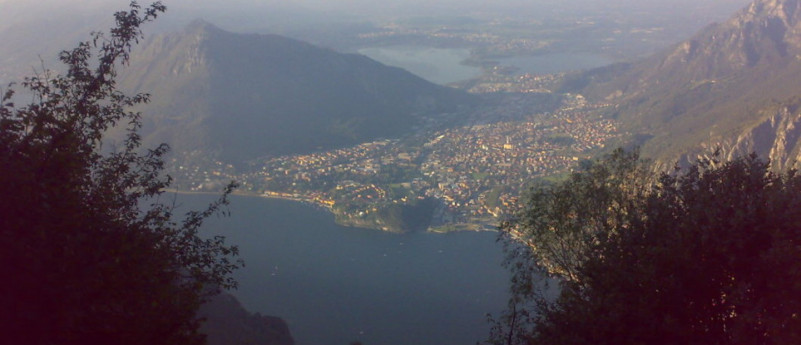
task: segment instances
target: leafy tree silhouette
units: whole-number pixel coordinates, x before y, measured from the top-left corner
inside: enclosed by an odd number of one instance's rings
[[[4,342],[21,344],[201,344],[205,338],[196,331],[200,323],[195,314],[203,300],[221,288],[235,287],[236,283],[229,274],[242,263],[235,259],[237,248],[225,245],[223,237],[205,239],[197,236],[204,219],[223,210],[234,183],[229,184],[220,198],[205,210],[188,212],[182,222],[174,220],[175,205],[160,198],[172,180],[162,174],[167,145],[145,150],[140,147],[140,115],[127,109],[148,100],[147,93],[128,96],[116,89],[117,68],[128,62],[132,46],[142,38],[141,25],[155,18],[167,8],[158,1],[144,8],[132,1],[128,10],[114,14],[116,24],[108,34],[94,33],[90,40],[60,54],[60,59],[67,67],[64,76],[45,71],[20,83],[33,100],[25,106],[15,106],[13,84],[3,93],[0,108],[0,276],[0,326]],[[125,126],[127,134],[121,146],[111,150],[103,148],[103,136],[113,126]]]
[[[577,171],[565,182],[536,189],[518,217],[502,225],[512,277],[512,296],[508,312],[496,321],[489,344],[795,344],[801,341],[801,320],[798,313],[801,303],[797,297],[801,292],[801,215],[801,177],[793,170],[782,173],[771,172],[770,165],[753,155],[726,162],[703,159],[688,169],[659,174],[648,173],[648,163],[640,160],[637,153],[627,153],[620,150]],[[559,288],[548,290],[555,282]]]

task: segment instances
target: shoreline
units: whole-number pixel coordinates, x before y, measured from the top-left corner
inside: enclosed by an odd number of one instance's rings
[[[262,194],[250,192],[244,192],[235,190],[230,193],[234,196],[249,197],[270,199],[294,201],[308,204],[330,210],[331,208],[326,205],[316,202],[312,199],[299,196],[287,196],[275,195],[266,193]],[[189,195],[203,195],[218,196],[223,194],[220,192],[190,191],[169,188],[162,191],[170,193]]]
[[[365,227],[338,221],[337,215],[333,210],[332,205],[322,203],[317,201],[313,198],[305,197],[299,195],[275,192],[256,193],[252,192],[246,192],[234,190],[230,195],[241,197],[245,197],[269,199],[290,201],[307,205],[326,212],[335,217],[335,222],[342,226],[359,228],[387,232],[393,232],[375,227]],[[497,232],[497,228],[488,228],[488,225],[476,223],[454,223],[435,226],[429,226],[425,232],[435,234],[444,234],[460,232]],[[170,188],[164,190],[164,192],[171,193],[189,195],[199,195],[220,196],[222,192],[193,191],[189,191]]]

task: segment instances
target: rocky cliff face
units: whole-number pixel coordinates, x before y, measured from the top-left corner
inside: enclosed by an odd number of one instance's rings
[[[727,136],[712,136],[707,140],[699,144],[697,148],[682,155],[678,159],[679,164],[688,164],[703,158],[711,158],[710,154],[719,148],[724,159],[730,160],[736,157],[755,153],[764,159],[770,159],[773,170],[781,171],[801,167],[801,101],[795,100],[769,106],[757,112],[759,121],[748,126],[738,133]],[[662,158],[657,161],[659,168],[666,168],[675,163],[669,159]]]
[[[728,21],[720,25],[714,25],[703,31],[692,39],[679,45],[662,61],[666,65],[676,64],[699,70],[699,76],[711,78],[729,75],[734,72],[765,63],[774,63],[801,49],[799,38],[799,19],[801,15],[797,0],[758,0],[742,10]]]
[[[616,78],[616,82],[627,88],[629,95],[644,93],[651,87],[661,88],[683,86],[706,80],[720,82],[739,73],[746,73],[759,66],[783,64],[798,60],[798,55],[801,51],[801,10],[798,0],[758,0],[736,14],[729,20],[721,24],[712,24],[691,38],[661,53],[634,64],[627,73],[630,77],[637,75],[638,79]]]
[[[756,0],[724,23],[711,25],[690,39],[645,60],[588,72],[567,84],[592,99],[610,101],[619,104],[617,115],[628,131],[643,134],[650,139],[642,143],[644,154],[669,165],[673,162],[687,160],[710,147],[719,146],[731,155],[753,151],[775,160],[777,166],[786,167],[791,162],[799,139],[795,133],[796,124],[790,100],[801,95],[801,0]],[[776,104],[788,105],[785,110]]]
[[[801,115],[796,106],[783,105],[776,109],[765,110],[766,115],[761,123],[741,133],[730,147],[724,149],[729,158],[754,152],[763,157],[769,157],[775,169],[783,169],[795,167],[800,159],[799,150],[801,134]]]

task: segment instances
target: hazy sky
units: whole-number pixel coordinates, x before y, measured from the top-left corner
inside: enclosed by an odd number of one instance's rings
[[[475,10],[488,10],[545,11],[556,8],[579,10],[597,10],[610,7],[629,8],[633,11],[650,8],[660,8],[685,9],[689,12],[699,8],[717,7],[724,9],[742,7],[750,0],[491,0],[331,0],[166,0],[162,3],[177,10],[185,10],[193,6],[227,12],[252,8],[268,8],[272,7],[299,8],[329,12],[333,11],[361,15],[392,14],[446,14],[463,15]],[[125,8],[129,0],[0,0],[0,21],[12,20],[22,12],[31,13],[57,13],[63,11],[76,12],[88,12],[101,7],[105,9],[116,7]],[[142,5],[150,1],[140,1]]]
[[[695,31],[714,21],[722,21],[729,17],[738,9],[745,6],[751,0],[163,0],[168,9],[164,16],[144,29],[148,33],[179,30],[194,19],[201,18],[230,31],[289,34],[313,25],[326,31],[328,23],[384,23],[388,20],[403,17],[473,17],[507,19],[591,18],[591,20],[619,23],[634,22],[641,26],[651,25],[651,21],[666,24],[675,19],[680,25],[669,27],[676,41],[686,38]],[[51,54],[87,37],[89,32],[110,27],[113,11],[127,9],[128,0],[0,0],[0,69],[13,63],[20,56],[35,57],[39,54]],[[306,39],[308,34],[294,37]],[[144,6],[152,1],[140,1]]]
[[[296,29],[305,25],[347,21],[362,22],[385,20],[392,17],[435,16],[487,16],[527,18],[551,18],[553,14],[595,17],[616,16],[610,20],[630,20],[648,21],[648,16],[659,16],[669,20],[674,17],[685,26],[688,20],[700,27],[715,21],[723,21],[751,0],[471,0],[194,0],[163,0],[168,9],[167,14],[155,24],[163,30],[176,30],[195,18],[203,18],[224,28],[235,31],[251,29],[288,28]],[[97,25],[93,29],[107,28],[113,11],[127,8],[128,0],[0,0],[0,34],[7,28],[23,25],[29,30],[41,30],[45,32],[70,30],[80,26]],[[144,5],[152,1],[139,1]]]
[[[641,41],[651,45],[622,53],[632,56],[643,56],[688,38],[698,30],[714,22],[724,21],[753,0],[162,0],[169,10],[156,21],[143,27],[146,34],[180,30],[195,19],[203,19],[228,31],[247,33],[270,33],[281,34],[335,49],[346,51],[354,48],[342,43],[338,34],[346,35],[389,24],[398,19],[427,19],[404,21],[400,23],[437,23],[438,18],[458,23],[465,17],[478,19],[480,23],[524,23],[519,28],[527,29],[531,23],[541,24],[546,31],[552,25],[563,29],[577,23],[595,25],[600,31],[617,32],[653,31],[657,33],[645,40],[630,35],[632,46]],[[111,15],[114,11],[127,9],[130,0],[0,0],[0,85],[30,73],[40,60],[54,64],[58,52],[88,38],[91,31],[104,31],[113,25]],[[138,0],[141,5],[148,5],[153,0]]]

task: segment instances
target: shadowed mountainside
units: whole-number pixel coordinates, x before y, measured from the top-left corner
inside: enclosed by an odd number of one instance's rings
[[[225,293],[215,296],[201,306],[199,314],[206,319],[200,328],[200,332],[207,335],[208,345],[293,345],[294,341],[290,333],[288,325],[280,318],[269,316],[263,316],[257,313],[252,314],[245,310],[233,295]]]
[[[414,129],[426,116],[455,111],[463,105],[472,102],[472,97],[457,90],[432,84],[399,68],[388,67],[361,55],[343,54],[291,39],[274,35],[238,34],[226,32],[202,21],[195,21],[182,32],[151,37],[137,49],[122,81],[123,87],[130,90],[142,90],[153,94],[152,102],[143,108],[145,125],[142,131],[148,143],[167,142],[178,152],[213,152],[231,162],[239,162],[264,155],[301,153],[358,143],[378,138],[397,137]]]

